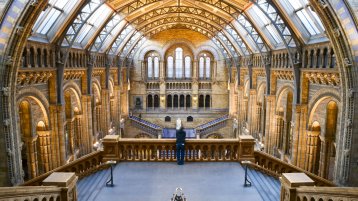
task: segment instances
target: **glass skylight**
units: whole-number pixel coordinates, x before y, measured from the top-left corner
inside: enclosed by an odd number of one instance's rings
[[[67,14],[65,13],[69,13],[69,10],[73,9],[74,5],[77,4],[78,0],[50,0],[47,9],[43,11],[42,12],[39,17],[35,23],[34,28],[34,32],[39,34],[46,35],[53,26],[60,18],[62,16]]]
[[[308,4],[308,1],[304,0],[288,0],[289,3],[292,7],[294,11],[292,12],[298,16],[298,18],[305,28],[309,33],[312,36],[317,35],[323,33],[324,29],[322,24],[317,15]]]

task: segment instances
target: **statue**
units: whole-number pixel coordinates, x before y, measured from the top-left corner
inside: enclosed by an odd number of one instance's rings
[[[182,122],[180,118],[179,117],[176,121],[176,130],[179,130],[182,126]]]

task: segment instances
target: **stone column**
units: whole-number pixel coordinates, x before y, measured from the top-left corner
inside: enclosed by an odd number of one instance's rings
[[[60,148],[58,134],[58,130],[59,130],[58,126],[52,126],[51,137],[51,159],[52,169],[56,168],[56,167],[60,166]],[[50,115],[50,119],[51,125],[58,125],[58,121],[56,113],[57,113],[57,110],[56,105],[50,105],[49,110]]]
[[[74,131],[74,119],[69,119],[66,124],[69,131],[68,135],[69,143],[69,147],[67,147],[71,150],[69,150],[70,154],[74,154],[74,136],[75,138],[74,134],[75,136]]]
[[[308,131],[307,134],[308,134],[307,145],[306,167],[305,168],[306,170],[311,172],[314,173],[316,172],[316,160],[319,154],[320,153],[317,153],[318,144],[319,134],[320,136],[320,131]]]
[[[281,188],[281,190],[280,201],[295,201],[297,200],[296,195],[296,188],[302,186],[314,186],[314,181],[310,178],[304,173],[283,173],[281,178],[280,176]]]
[[[236,116],[237,112],[238,112],[237,109],[238,104],[237,106],[238,101],[237,98],[237,93],[235,93],[235,83],[230,83],[229,100],[230,104],[229,102],[230,109],[229,107],[230,111],[229,112],[230,116]]]
[[[276,96],[274,95],[267,95],[265,96],[266,106],[266,120],[265,125],[266,123],[265,130],[265,152],[270,154],[272,155],[273,153],[275,129],[276,120],[275,115],[276,100]]]
[[[44,172],[41,173],[43,173],[47,172],[51,170],[51,166],[50,164],[51,158],[50,135],[50,131],[37,131],[37,132],[39,139],[39,146],[40,150],[38,150],[40,153],[41,161],[41,165]]]
[[[119,85],[115,85],[114,88],[114,106],[113,111],[114,109],[114,115],[113,119],[115,123],[117,129],[117,133],[119,133],[119,125],[121,118],[121,108],[120,87]]]
[[[37,153],[37,149],[36,144],[37,136],[35,137],[29,137],[23,138],[24,141],[26,145],[27,151],[27,157],[29,170],[30,178],[34,178],[38,176],[38,166]]]
[[[55,113],[57,117],[57,124],[53,124],[56,125],[57,125],[58,131],[56,136],[59,140],[58,139],[59,152],[57,157],[59,158],[60,162],[58,165],[63,165],[65,164],[67,160],[66,161],[65,135],[64,125],[65,121],[65,107],[62,105],[58,105],[57,104]]]
[[[123,83],[123,90],[121,92],[121,115],[124,116],[128,116],[129,112],[129,100],[128,85],[127,83]]]
[[[101,138],[102,138],[107,135],[110,128],[110,96],[109,89],[102,89],[101,92],[101,113],[101,127],[102,133]]]
[[[329,156],[328,156],[329,140],[322,136],[319,136],[321,142],[320,147],[320,157],[319,166],[318,175],[323,178],[327,178],[327,161]]]
[[[159,69],[160,73],[159,76],[160,80],[165,79],[165,70],[164,61],[159,61]]]
[[[193,77],[194,79],[198,79],[198,60],[195,59],[193,62]]]
[[[293,137],[292,146],[292,152],[291,150],[292,155],[291,158],[292,164],[297,166],[301,168],[303,168],[304,161],[306,150],[306,129],[307,115],[307,111],[308,109],[306,104],[299,104],[301,105],[297,105],[293,106],[294,109],[294,113],[292,122],[294,122],[292,125],[292,132]]]
[[[250,89],[250,93],[248,103],[249,103],[248,108],[248,119],[247,117],[249,129],[249,134],[253,136],[254,138],[258,138],[257,133],[255,129],[255,125],[257,124],[257,117],[256,113],[257,103],[257,93],[256,89]]]
[[[243,86],[239,85],[238,88],[237,99],[237,103],[238,117],[237,115],[238,123],[238,135],[240,135],[242,134],[242,130],[244,118],[244,114],[243,101]]]
[[[43,186],[54,186],[61,187],[61,196],[60,200],[63,201],[77,201],[77,192],[76,185],[78,178],[73,172],[54,172],[49,176],[42,182]]]
[[[92,108],[92,100],[91,102],[92,97],[89,95],[82,95],[81,100],[82,98],[82,113],[83,117],[81,122],[82,126],[81,125],[82,131],[83,141],[80,143],[83,143],[84,151],[83,149],[84,154],[86,154],[92,152],[93,142],[93,127]]]

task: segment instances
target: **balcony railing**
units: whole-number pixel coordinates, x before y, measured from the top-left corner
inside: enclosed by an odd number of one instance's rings
[[[82,178],[91,174],[92,174],[97,171],[109,167],[106,163],[102,163],[102,151],[98,151],[89,154],[69,163],[54,169],[48,172],[30,180],[22,184],[22,186],[38,186],[42,185],[42,181],[48,177],[50,175],[55,172],[73,172],[80,178]]]
[[[76,186],[77,176],[81,178],[109,166],[104,162],[109,160],[124,161],[166,161],[170,162],[176,160],[176,155],[175,140],[171,139],[122,139],[115,135],[107,135],[103,140],[104,150],[92,153],[31,180],[18,187],[12,187],[0,188],[0,200],[23,200],[29,197],[40,200],[64,200],[69,199],[76,200]],[[319,186],[333,186],[335,185],[331,182],[299,168],[284,162],[272,156],[265,153],[254,151],[254,137],[242,135],[237,139],[188,139],[186,142],[186,161],[196,161],[200,162],[209,161],[215,162],[228,161],[236,161],[251,160],[251,166],[264,172],[280,178],[282,184],[281,191],[281,201],[295,201],[310,200],[319,201],[342,200],[355,200],[358,196],[358,188],[324,187]],[[57,172],[73,172],[77,175],[68,176],[72,179],[65,179],[55,175],[60,181],[54,185],[52,181],[48,184],[47,178],[54,174],[62,174]],[[302,175],[307,177],[308,182],[302,182]],[[292,177],[289,176],[290,172],[301,175]]]
[[[117,136],[107,136],[103,139],[104,153],[103,160],[130,161],[163,161],[170,162],[176,160],[176,152],[175,139],[134,139],[126,138],[122,139]],[[187,161],[197,161],[201,162],[208,161],[234,161],[249,160],[254,161],[253,152],[254,139],[250,136],[241,136],[240,139],[223,139],[219,140],[213,139],[190,139],[186,140],[185,151],[186,152],[185,159]]]
[[[255,164],[252,164],[252,167],[272,176],[277,177],[282,176],[283,173],[290,173],[297,172],[304,173],[310,177],[311,179],[315,181],[315,185],[320,186],[334,186],[336,185],[332,182],[328,180],[318,176],[305,170],[285,162],[273,156],[263,152],[259,151],[254,151]]]

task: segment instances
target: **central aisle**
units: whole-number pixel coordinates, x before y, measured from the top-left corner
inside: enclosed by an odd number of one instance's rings
[[[170,201],[176,187],[181,187],[188,201],[230,201],[235,200],[258,201],[262,201],[260,195],[254,186],[250,187],[243,187],[244,177],[244,170],[239,163],[233,162],[194,162],[179,166],[175,163],[161,162],[121,162],[114,167],[114,187],[105,187],[105,181],[109,179],[110,171],[108,170],[102,171],[78,181],[78,195],[79,201],[89,200],[108,201]]]

